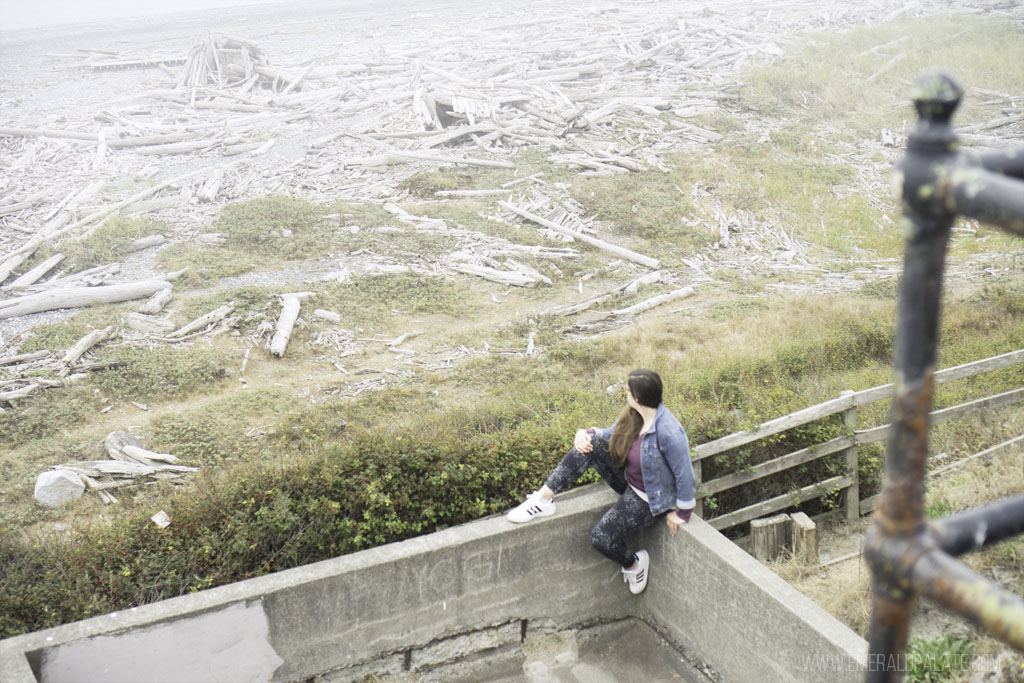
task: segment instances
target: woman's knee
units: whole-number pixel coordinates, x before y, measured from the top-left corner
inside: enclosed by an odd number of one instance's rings
[[[611,550],[614,545],[615,540],[606,528],[603,525],[599,524],[592,528],[590,538],[592,546],[600,552],[605,553]]]

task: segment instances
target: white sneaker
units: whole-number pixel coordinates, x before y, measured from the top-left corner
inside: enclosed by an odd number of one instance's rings
[[[637,558],[638,567],[634,570],[622,569],[623,579],[629,586],[631,593],[636,594],[642,593],[645,589],[648,578],[649,558],[648,553],[644,550],[638,550],[635,554]]]
[[[553,500],[546,499],[540,495],[540,491],[535,491],[526,498],[524,502],[514,508],[507,514],[507,518],[510,522],[517,523],[525,523],[539,517],[549,516],[555,513],[555,506]]]

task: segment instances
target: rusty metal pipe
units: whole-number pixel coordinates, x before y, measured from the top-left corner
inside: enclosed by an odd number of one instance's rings
[[[960,87],[945,72],[933,71],[915,81],[913,98],[920,120],[908,137],[907,152],[895,171],[901,191],[903,224],[907,237],[897,325],[894,390],[883,488],[874,523],[865,540],[865,557],[871,567],[873,592],[866,682],[885,683],[902,681],[910,620],[917,595],[926,595],[967,616],[1007,641],[1024,650],[1024,600],[981,579],[942,550],[960,553],[1021,532],[1024,527],[1024,496],[935,523],[930,528],[925,524],[923,510],[930,413],[932,405],[944,262],[951,226],[957,215],[971,215],[1024,235],[1024,185],[1011,178],[1022,173],[1018,149],[1001,153],[961,154],[949,123],[963,93]]]
[[[979,167],[992,172],[1019,179],[1024,179],[1024,146],[995,150],[987,150],[982,152],[970,151],[963,151],[961,155],[964,165]]]
[[[931,532],[939,548],[949,555],[956,556],[978,550],[1024,532],[1024,494],[1013,498],[963,512],[934,521],[931,525]]]
[[[955,165],[946,169],[938,184],[938,192],[947,209],[952,213],[975,218],[1020,235],[1024,235],[1024,189],[1019,181],[981,168],[968,168],[961,165]]]
[[[1024,598],[997,586],[948,555],[937,549],[919,557],[913,571],[913,587],[920,593],[956,612],[984,628],[990,633],[1020,650],[1024,650]]]
[[[955,159],[956,140],[948,121],[959,100],[960,91],[940,76],[918,85],[915,103],[921,119],[908,138],[908,152],[896,170],[902,182],[903,225],[907,235],[897,323],[894,392],[890,420],[892,426],[887,443],[885,478],[873,529],[866,540],[865,555],[873,569],[872,620],[869,629],[869,661],[865,679],[871,683],[886,683],[902,681],[903,667],[891,666],[888,656],[905,652],[915,597],[909,575],[919,553],[925,529],[923,507],[930,411],[932,406],[944,262],[953,216],[934,203],[940,170]]]

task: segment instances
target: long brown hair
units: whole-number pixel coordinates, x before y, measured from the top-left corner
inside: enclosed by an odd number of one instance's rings
[[[643,418],[632,406],[627,405],[619,415],[609,443],[609,449],[613,465],[618,468],[624,466],[629,451],[643,426]],[[654,371],[643,369],[637,369],[630,372],[627,378],[627,384],[634,399],[639,405],[655,408],[661,404],[663,395],[663,386],[660,376]]]

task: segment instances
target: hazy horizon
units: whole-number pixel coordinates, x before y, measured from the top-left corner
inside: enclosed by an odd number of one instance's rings
[[[176,0],[172,3],[164,0],[89,0],[85,2],[73,0],[0,0],[0,32],[4,32],[68,24],[96,22],[115,19],[142,17],[250,5],[283,4],[294,0]]]

